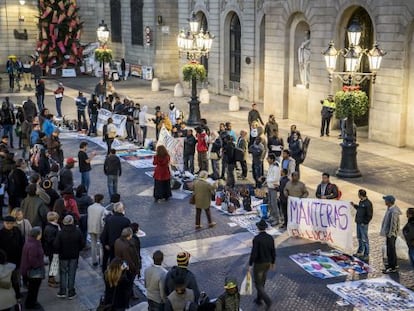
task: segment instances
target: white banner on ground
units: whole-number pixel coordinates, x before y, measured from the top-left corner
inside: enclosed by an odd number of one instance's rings
[[[329,243],[334,246],[338,247],[347,252],[352,252],[353,248],[352,238],[353,230],[353,226],[352,207],[349,202],[336,200],[312,199],[302,199],[294,197],[288,197],[288,222],[287,229],[290,236],[305,238],[311,240]]]
[[[126,135],[126,121],[127,117],[123,115],[115,114],[114,114],[108,110],[104,109],[100,109],[98,114],[97,127],[97,131],[101,136],[103,131],[103,127],[107,122],[108,118],[112,117],[113,121],[113,124],[116,126],[117,130],[117,135],[121,137],[125,137]]]
[[[161,145],[165,146],[170,156],[170,161],[172,165],[176,167],[181,171],[183,171],[184,167],[183,155],[184,147],[184,138],[175,138],[171,136],[171,135],[164,126],[160,131],[159,138],[157,144],[157,146]]]

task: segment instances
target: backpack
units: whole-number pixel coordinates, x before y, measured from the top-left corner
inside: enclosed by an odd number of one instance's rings
[[[302,148],[302,152],[301,157],[299,163],[303,163],[306,158],[307,153],[310,141],[310,138],[309,137],[305,137],[305,139],[303,141]]]

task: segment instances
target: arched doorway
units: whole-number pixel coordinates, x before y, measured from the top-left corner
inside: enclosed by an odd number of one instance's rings
[[[241,69],[241,26],[239,18],[237,14],[233,12],[230,20],[229,39],[229,81],[234,82],[240,83]]]
[[[202,29],[205,34],[208,30],[208,22],[205,14],[201,11],[199,11],[198,13],[197,11],[196,17],[200,24],[200,30]],[[200,63],[204,66],[207,72],[207,76],[208,74],[208,57],[204,56],[203,55],[200,59]]]
[[[360,47],[368,49],[372,48],[374,41],[374,33],[373,24],[370,16],[366,10],[361,7],[357,7],[350,16],[346,25],[347,30],[352,22],[356,22],[362,27],[362,32],[360,42]],[[363,116],[355,119],[355,124],[359,127],[363,127],[368,126],[369,120],[369,109],[368,112]],[[367,73],[370,72],[369,63],[367,57],[362,57],[361,59],[360,66],[358,71]],[[364,80],[360,85],[361,89],[371,98],[371,80]],[[348,48],[349,44],[347,35],[345,33],[344,38],[344,46]]]

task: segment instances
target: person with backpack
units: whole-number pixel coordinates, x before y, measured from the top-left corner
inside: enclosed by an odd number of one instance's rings
[[[226,278],[225,281],[224,287],[225,291],[222,295],[220,295],[216,301],[215,311],[239,311],[240,309],[240,296],[237,283],[234,279],[230,278]]]

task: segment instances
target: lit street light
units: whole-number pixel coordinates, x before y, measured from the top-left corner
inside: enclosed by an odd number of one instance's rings
[[[104,50],[103,53],[105,53],[106,45],[109,39],[110,32],[107,26],[102,19],[101,23],[97,29],[97,37],[100,44],[100,47]],[[101,61],[102,61],[104,86],[106,87],[106,79],[105,66],[105,62],[107,59],[106,55],[102,55]]]

